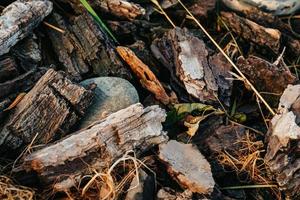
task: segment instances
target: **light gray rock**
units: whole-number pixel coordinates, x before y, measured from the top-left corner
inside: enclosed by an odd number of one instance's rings
[[[80,128],[86,127],[94,122],[99,120],[106,116],[107,114],[112,113],[125,108],[131,105],[139,102],[139,97],[137,92],[133,85],[128,81],[124,79],[116,77],[99,77],[97,78],[93,78],[82,81],[80,85],[87,86],[94,83],[98,86],[94,90],[95,95],[94,99],[92,103],[80,124]]]

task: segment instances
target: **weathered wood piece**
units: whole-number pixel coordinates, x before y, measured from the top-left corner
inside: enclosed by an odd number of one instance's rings
[[[210,165],[205,158],[196,147],[189,144],[185,144],[172,140],[167,143],[159,145],[159,157],[162,161],[167,167],[168,173],[184,188],[196,193],[206,194],[210,194],[213,190],[215,184],[214,180],[212,176],[211,169]]]
[[[59,131],[67,132],[71,126],[73,126],[84,113],[92,98],[92,92],[87,90],[80,86],[74,84],[70,81],[62,74],[50,69],[37,83],[34,87],[22,100],[16,107],[14,111],[12,112],[0,133],[0,151],[5,151],[9,149],[16,149],[30,143],[35,138],[34,144],[44,144],[54,139],[56,135],[55,134]]]
[[[157,59],[161,61],[164,66],[171,72],[171,78],[173,81],[173,87],[178,89],[178,86],[185,88],[188,93],[193,97],[203,102],[217,101],[216,96],[220,92],[230,89],[225,85],[223,89],[221,78],[225,80],[230,77],[229,71],[231,68],[225,61],[220,60],[221,57],[216,55],[214,58],[209,58],[208,49],[203,41],[193,36],[185,29],[175,28],[166,33],[162,38],[154,41],[151,47],[152,52]],[[231,85],[230,81],[226,84]],[[221,65],[225,64],[225,66],[219,66]]]
[[[0,55],[2,55],[9,52],[10,48],[16,44],[20,40],[30,34],[33,29],[37,27],[42,20],[52,11],[52,2],[47,0],[43,1],[41,0],[29,1],[25,1],[17,0],[4,9],[0,17]]]
[[[290,71],[283,61],[271,63],[261,58],[253,56],[250,56],[246,59],[242,57],[238,57],[237,64],[239,68],[255,86],[259,91],[280,94],[284,91],[288,84],[294,83],[297,79]]]
[[[19,74],[15,60],[11,57],[7,57],[0,60],[0,84],[11,79],[15,78]]]
[[[145,88],[155,95],[156,99],[160,101],[164,104],[166,105],[170,103],[171,103],[171,99],[168,95],[163,87],[160,82],[155,75],[146,64],[145,64],[137,57],[133,51],[126,47],[118,46],[116,50],[119,54],[124,60],[131,68],[134,73],[139,79],[140,82],[144,88]]]
[[[285,191],[287,196],[291,199],[298,199],[300,190],[300,160],[298,155],[300,150],[300,136],[299,115],[300,111],[299,107],[300,97],[300,85],[289,85],[281,97],[280,102],[278,108],[279,111],[277,115],[275,115],[271,121],[271,125],[268,131],[269,136],[267,140],[268,144],[267,155],[266,153],[265,159],[268,165],[272,175],[276,180],[281,190]]]
[[[81,80],[83,76],[90,72],[90,68],[96,74],[102,76],[112,75],[129,79],[131,76],[129,70],[124,66],[114,50],[114,47],[111,41],[101,30],[94,20],[88,13],[84,12],[83,14],[72,18],[64,18],[57,13],[54,13],[49,20],[52,23],[65,30],[64,34],[51,29],[47,29],[48,34],[56,54],[59,60],[67,73],[70,74],[73,79],[77,80]]]
[[[234,13],[226,12],[221,12],[221,18],[232,31],[247,40],[255,43],[261,46],[264,46],[269,48],[275,52],[276,53],[278,53],[280,47],[281,33],[279,30],[271,28],[266,28],[254,22],[239,16]]]
[[[41,68],[39,69],[34,69],[27,72],[21,75],[20,75],[13,79],[0,83],[0,99],[8,96],[9,95],[18,93],[30,90],[35,84],[43,75],[46,71],[46,69],[45,68]]]
[[[153,106],[145,108],[140,104],[135,104],[127,108],[112,114],[102,120],[95,123],[89,127],[74,133],[68,137],[58,142],[33,153],[25,158],[23,168],[28,171],[35,171],[41,179],[42,183],[47,185],[55,183],[53,186],[55,190],[65,191],[71,187],[78,185],[80,178],[84,175],[90,174],[90,167],[102,171],[125,153],[129,150],[134,150],[138,154],[144,151],[153,145],[166,141],[167,137],[165,132],[162,131],[162,123],[166,116],[165,111],[157,106]]]

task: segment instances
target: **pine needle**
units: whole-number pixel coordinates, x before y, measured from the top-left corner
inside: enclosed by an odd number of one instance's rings
[[[264,188],[268,188],[279,187],[276,185],[247,185],[243,186],[236,186],[224,187],[220,189],[226,190],[231,189],[229,190],[244,189],[249,189]]]
[[[159,13],[164,15],[169,22],[173,27],[174,29],[176,27],[174,23],[173,22],[166,13],[160,5],[158,1],[156,0],[151,0],[152,3],[156,5],[157,9],[156,9]]]
[[[96,21],[109,35],[114,41],[114,42],[118,43],[117,39],[115,37],[109,29],[104,23],[94,10],[89,3],[85,0],[80,0],[81,3],[86,9],[93,17]]]

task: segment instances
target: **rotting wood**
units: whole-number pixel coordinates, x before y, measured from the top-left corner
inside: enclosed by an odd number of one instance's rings
[[[74,186],[77,186],[81,179],[85,175],[90,174],[90,169],[96,169],[101,172],[126,152],[134,149],[137,155],[146,150],[153,145],[158,144],[167,140],[166,133],[162,131],[162,123],[166,116],[165,111],[157,106],[152,106],[145,108],[138,103],[110,115],[87,128],[74,133],[68,137],[29,155],[25,158],[22,168],[28,171],[33,171],[37,173],[42,183],[46,185],[56,183],[52,186],[55,190],[64,191]]]
[[[29,34],[30,34],[33,29],[37,27],[42,20],[52,11],[52,2],[47,0],[43,1],[42,0],[28,1],[23,1],[17,0],[4,9],[0,17],[0,55],[2,55],[9,52],[10,48],[16,44],[20,40],[24,38]]]
[[[196,147],[189,144],[185,144],[172,140],[167,143],[159,145],[159,158],[166,166],[169,174],[184,188],[196,193],[207,194],[212,193],[215,183],[212,176],[211,169],[210,165],[205,158]]]
[[[81,80],[83,76],[90,72],[92,68],[93,73],[101,76],[105,76],[109,75],[121,77],[128,79],[132,78],[131,77],[129,70],[123,66],[121,61],[115,51],[111,40],[102,32],[100,28],[89,14],[85,13],[70,19],[64,18],[57,13],[53,13],[53,14],[48,21],[65,30],[64,34],[51,29],[47,29],[47,32],[51,41],[56,54],[59,60],[62,64],[66,72],[71,75],[72,79]]]
[[[234,13],[226,12],[221,12],[221,17],[222,19],[229,28],[235,33],[247,40],[255,43],[261,46],[265,46],[268,47],[276,53],[278,53],[279,52],[281,36],[281,32],[279,30],[271,28],[266,28],[254,22],[239,16]]]
[[[165,34],[163,38],[159,40],[155,40],[151,48],[154,55],[159,60],[168,68],[175,83],[185,88],[188,93],[193,97],[199,100],[204,102],[209,101],[216,101],[216,97],[218,92],[218,86],[208,60],[208,50],[205,45],[203,41],[193,36],[185,29],[175,28]]]
[[[267,138],[268,146],[267,153],[265,159],[268,165],[272,175],[276,180],[281,190],[284,190],[288,198],[293,199],[299,199],[300,183],[300,160],[298,156],[299,149],[300,127],[298,122],[299,118],[300,85],[289,85],[286,89],[281,97],[280,102],[278,108],[278,114],[274,116],[271,121],[271,125],[268,131],[269,138]]]
[[[242,57],[238,57],[237,64],[239,68],[255,86],[259,91],[273,93],[277,94],[281,94],[288,85],[294,83],[297,79],[290,71],[286,64],[282,60],[278,63],[271,63],[261,58],[253,56],[250,56],[246,59]]]
[[[144,87],[155,95],[156,99],[160,101],[164,104],[166,105],[170,103],[171,103],[171,99],[167,94],[165,90],[158,79],[156,77],[154,73],[150,70],[148,66],[143,63],[135,54],[133,51],[126,47],[119,46],[116,49],[119,54],[124,60],[131,68],[132,70],[140,80],[139,80],[143,87]]]
[[[36,137],[34,144],[44,144],[58,137],[58,135],[54,135],[59,131],[67,132],[78,120],[84,113],[92,98],[92,92],[84,89],[83,87],[73,84],[62,74],[50,69],[36,84],[32,90],[23,98],[10,115],[3,128],[0,134],[0,143],[1,151],[6,151],[10,149],[17,149],[31,142]]]

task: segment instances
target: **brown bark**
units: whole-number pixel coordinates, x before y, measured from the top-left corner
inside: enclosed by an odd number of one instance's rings
[[[72,78],[76,80],[81,80],[83,76],[92,71],[96,74],[102,76],[112,75],[127,78],[127,79],[131,78],[129,70],[121,64],[122,63],[116,54],[112,42],[102,31],[91,16],[86,13],[72,18],[66,19],[54,12],[49,20],[53,24],[65,30],[64,34],[51,29],[47,29],[48,34],[56,54],[59,60],[62,64],[66,72],[71,75]]]
[[[79,86],[72,83],[62,74],[50,69],[37,83],[33,89],[23,98],[10,115],[3,128],[0,134],[0,145],[2,152],[11,149],[16,149],[30,143],[35,137],[38,134],[33,144],[44,144],[54,139],[56,135],[55,134],[60,130],[66,133],[73,124],[83,115],[85,110],[91,101],[92,93]]]
[[[158,79],[156,78],[155,74],[151,71],[149,67],[142,62],[135,54],[133,51],[126,47],[125,47],[120,46],[116,49],[119,54],[124,60],[131,68],[134,73],[139,79],[140,82],[144,88],[145,88],[154,94],[157,100],[161,101],[162,103],[166,105],[170,103],[172,103],[170,98],[167,94],[165,90]]]
[[[163,142],[167,139],[166,133],[162,131],[162,123],[166,116],[165,111],[157,106],[153,106],[145,108],[140,104],[136,104],[112,114],[100,121],[96,122],[88,128],[81,130],[58,142],[33,153],[25,158],[23,168],[28,171],[35,171],[38,175],[43,183],[47,185],[55,183],[53,186],[55,190],[65,190],[77,185],[83,175],[90,174],[90,169],[97,169],[97,171],[102,171],[129,150],[134,150],[138,154],[144,151],[153,145]]]
[[[265,46],[268,47],[276,53],[278,53],[280,47],[281,33],[281,32],[276,29],[268,28],[266,28],[254,22],[239,16],[234,13],[226,12],[221,12],[221,17],[222,19],[229,28],[235,33],[247,40],[255,43],[261,46]]]
[[[208,54],[208,50],[206,46],[203,41],[193,36],[186,30],[175,28],[165,34],[163,38],[154,41],[153,45],[151,47],[153,53],[157,59],[161,61],[164,66],[168,68],[171,73],[171,79],[178,85],[182,87],[193,97],[203,102],[216,101],[216,96],[218,92],[218,87],[216,77],[218,74],[214,75],[212,69],[212,68],[209,64]]]
[[[283,61],[281,61],[277,64],[273,64],[263,59],[254,56],[250,56],[250,57],[246,59],[242,57],[238,58],[237,64],[239,68],[249,79],[255,86],[259,91],[264,92],[268,92],[272,93],[281,94],[288,85],[294,83],[297,79],[290,71]]]

